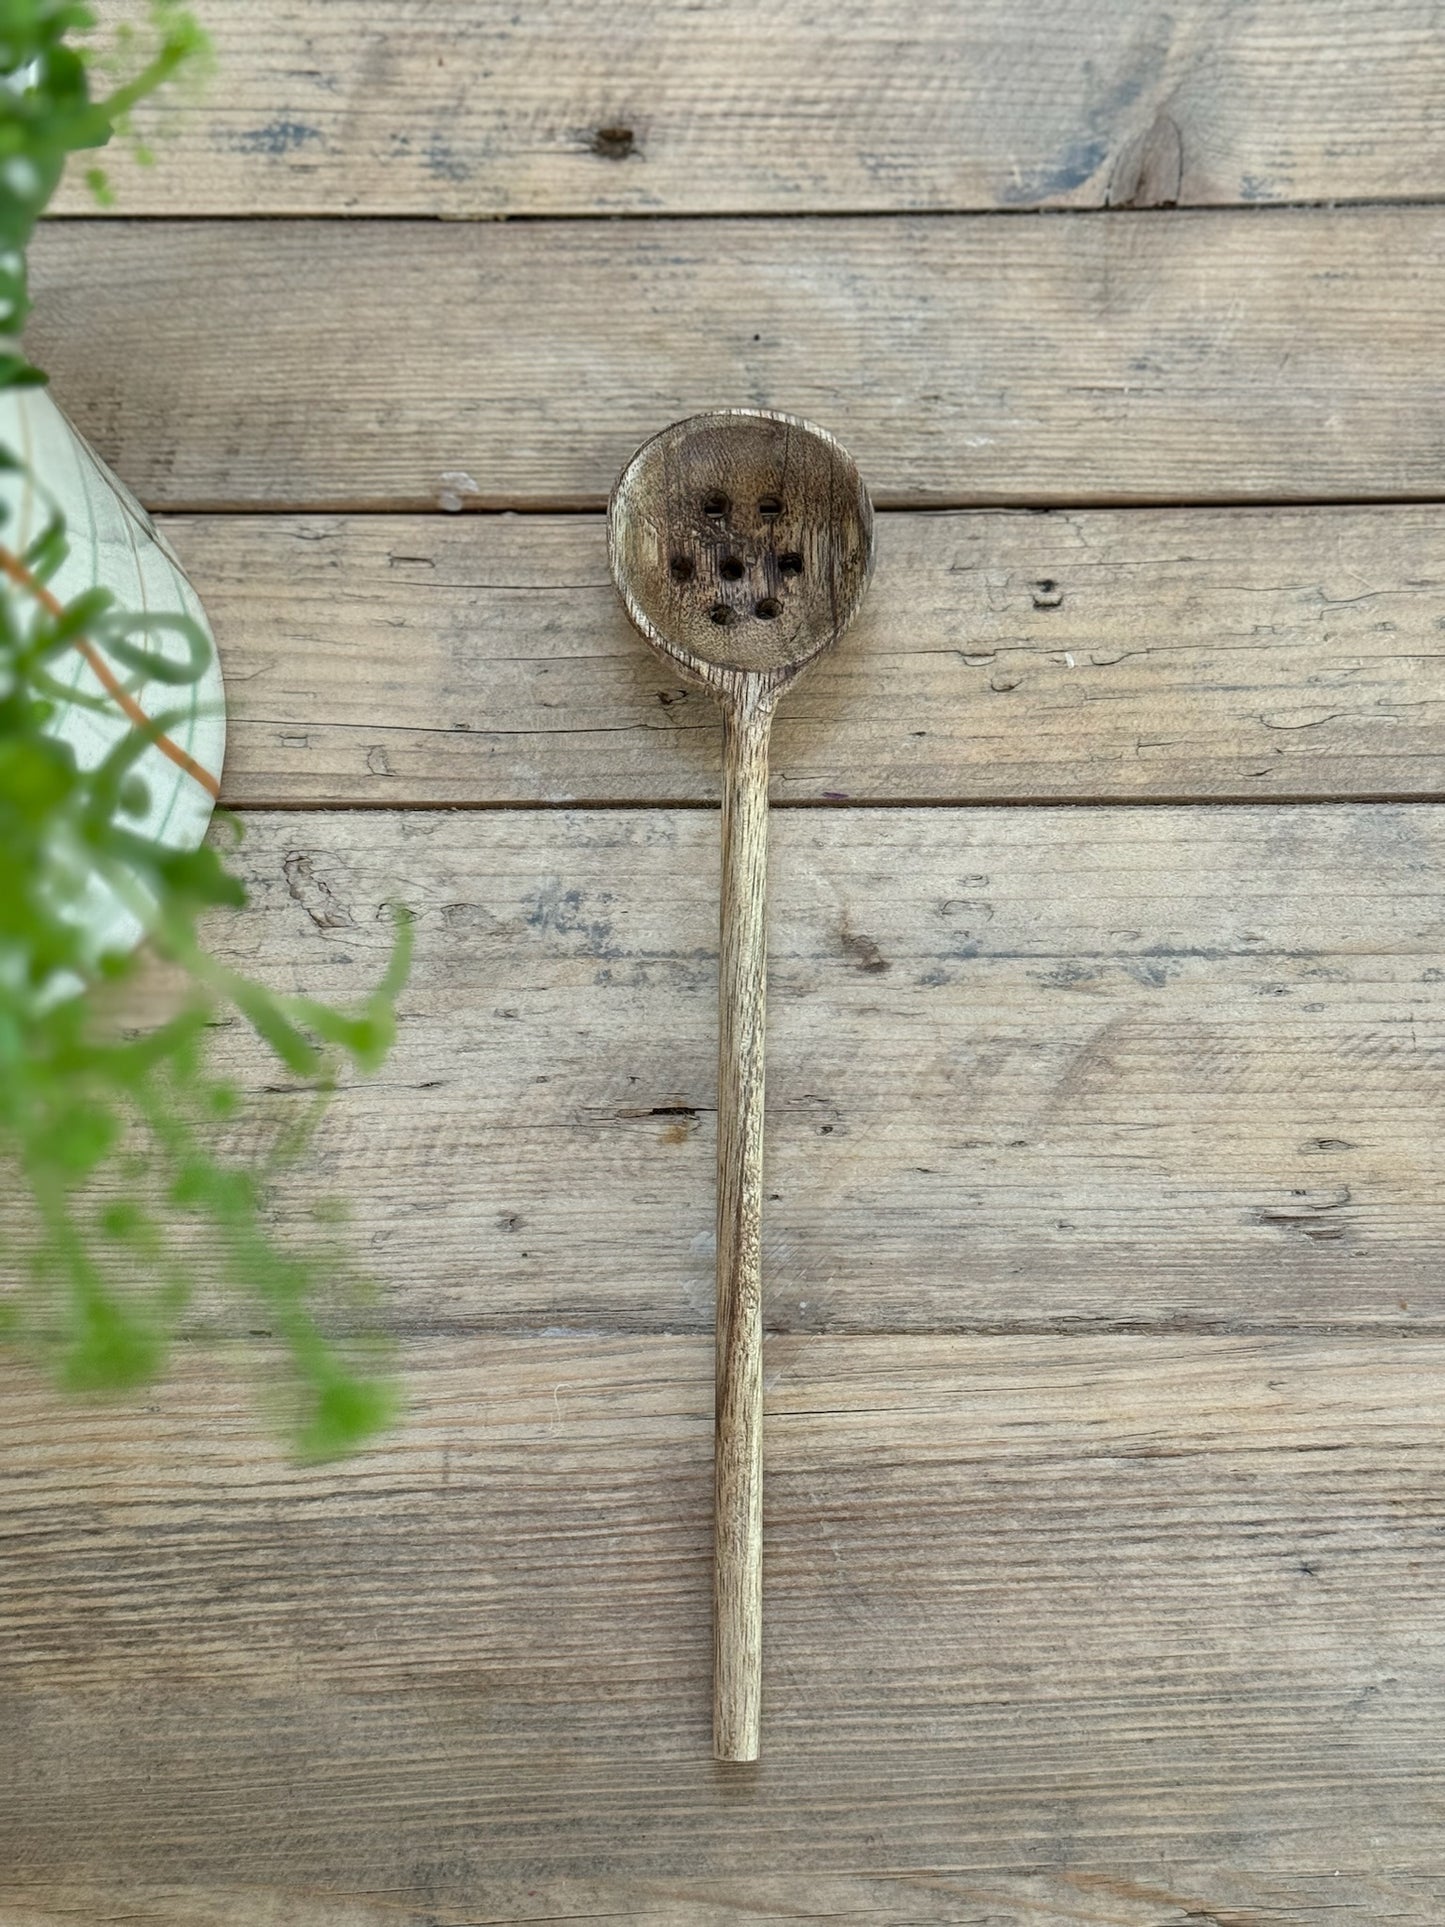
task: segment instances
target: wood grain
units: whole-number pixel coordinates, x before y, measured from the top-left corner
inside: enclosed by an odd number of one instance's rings
[[[784,1330],[1391,1327],[1445,1329],[1445,1144],[1439,1127],[1445,1045],[1445,809],[1413,806],[778,812],[772,823],[765,1323]],[[352,1199],[354,1240],[385,1285],[386,1316],[399,1329],[711,1330],[713,1314],[717,814],[656,811],[251,813],[240,857],[255,903],[212,926],[220,954],[280,987],[354,997],[375,981],[390,939],[386,902],[398,895],[416,910],[417,962],[393,1056],[379,1080],[345,1088],[280,1200],[286,1225],[303,1240],[317,1193]],[[273,1061],[227,1031],[221,1058],[276,1116],[297,1105]],[[259,1121],[238,1131],[237,1146],[256,1149]]]
[[[1399,1868],[1363,1871],[1337,1849],[1319,1871],[1260,1872],[1214,1861],[1195,1866],[1172,1857],[1167,1873],[1145,1863],[1026,1872],[992,1868],[845,1873],[620,1876],[482,1878],[486,1927],[563,1920],[591,1927],[796,1927],[799,1918],[871,1927],[1155,1927],[1196,1927],[1212,1918],[1224,1927],[1380,1927],[1437,1927],[1443,1886],[1438,1874]],[[479,1927],[476,1899],[438,1897],[439,1881],[428,1879],[426,1899],[410,1900],[216,1882],[201,1887],[118,1878],[94,1885],[40,1874],[26,1886],[0,1886],[0,1919],[6,1927],[68,1927],[118,1916],[130,1927]]]
[[[32,252],[37,309],[29,343],[82,432],[153,508],[599,506],[636,444],[670,420],[720,404],[776,407],[812,418],[844,439],[879,505],[1377,499],[1439,492],[1438,319],[1445,306],[1445,209],[1414,207],[1111,215],[1080,221],[973,218],[819,219],[801,227],[749,220],[482,224],[301,222],[51,222]]]
[[[768,678],[751,675],[752,693],[737,692],[726,705],[720,835],[722,850],[718,978],[718,1067],[714,1101],[717,1150],[716,1245],[716,1405],[714,1540],[714,1752],[720,1760],[755,1761],[759,1754],[762,1632],[763,1396],[762,1383],[766,989],[767,985],[768,739],[775,697]]]
[[[1438,104],[1445,76],[1438,15],[1428,0],[1272,0],[1267,8],[1188,0],[1162,10],[1049,0],[1022,10],[1004,0],[921,0],[903,13],[888,0],[812,0],[783,9],[755,0],[702,9],[670,0],[545,0],[521,10],[500,0],[401,10],[361,0],[290,9],[276,0],[209,0],[205,21],[217,44],[219,72],[200,96],[168,109],[161,165],[147,169],[106,157],[124,211],[175,214],[387,213],[456,215],[1025,208],[1439,197],[1445,168]],[[74,211],[92,205],[77,178],[63,204]],[[104,0],[102,17],[135,11]]]
[[[196,1888],[247,1925],[536,1919],[540,1895],[579,1901],[554,1911],[692,1922],[733,1897],[747,1921],[853,1900],[862,1918],[1039,1927],[1078,1923],[1432,1921],[1444,1896],[1439,1835],[1445,1350],[1437,1339],[774,1339],[768,1344],[770,1744],[754,1779],[723,1774],[705,1758],[711,1354],[706,1338],[448,1339],[407,1346],[411,1412],[405,1429],[345,1466],[297,1470],[259,1436],[242,1361],[201,1352],[143,1403],[78,1412],[10,1361],[0,1402],[7,1480],[0,1701],[0,1860],[34,1918],[74,1882],[109,1888],[131,1919],[215,1921],[174,1896]]]
[[[1440,796],[1445,789],[1445,712],[1438,667],[1445,622],[1445,510],[1432,507],[1336,509],[913,513],[879,519],[877,577],[855,626],[779,710],[772,734],[773,802]],[[230,705],[223,798],[232,805],[669,802],[717,800],[719,727],[711,704],[639,647],[609,582],[601,517],[197,517],[164,517],[163,526],[200,591],[220,640]]]
[[[866,593],[875,560],[875,516],[855,463],[833,435],[800,417],[770,410],[730,408],[688,417],[653,434],[632,455],[610,493],[607,524],[609,566],[629,617],[647,643],[700,689],[752,711],[790,686],[809,664],[835,645]]]

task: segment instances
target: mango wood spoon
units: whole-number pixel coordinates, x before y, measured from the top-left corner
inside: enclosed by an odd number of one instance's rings
[[[631,619],[650,644],[720,702],[724,719],[719,1009],[714,1614],[714,1753],[721,1760],[750,1761],[758,1757],[761,1671],[761,1559],[762,1419],[761,1221],[766,949],[767,736],[779,695],[847,628],[865,592],[874,560],[872,503],[851,458],[828,433],[802,419],[770,411],[734,409],[695,415],[646,441],[623,471],[610,498],[608,530],[611,569]]]

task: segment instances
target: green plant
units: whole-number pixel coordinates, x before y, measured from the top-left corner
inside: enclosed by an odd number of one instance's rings
[[[306,1134],[305,1126],[279,1136],[268,1158],[248,1168],[215,1148],[240,1094],[207,1065],[207,1031],[225,1005],[240,1011],[290,1071],[324,1094],[344,1061],[369,1070],[387,1054],[409,958],[409,923],[400,913],[391,961],[375,991],[356,1011],[271,992],[207,954],[197,928],[207,910],[244,905],[245,889],[212,846],[177,852],[139,831],[147,796],[137,765],[152,742],[174,752],[167,735],[180,712],[144,717],[133,695],[144,683],[186,684],[205,669],[210,644],[185,617],[136,616],[99,588],[62,603],[49,586],[67,551],[59,515],[19,552],[0,526],[0,1165],[18,1182],[6,1188],[0,1335],[47,1348],[67,1387],[111,1390],[145,1381],[157,1371],[197,1281],[189,1249],[199,1240],[287,1346],[298,1403],[292,1433],[301,1450],[320,1455],[353,1446],[389,1418],[393,1390],[324,1329],[317,1306],[344,1270],[335,1257],[301,1256],[275,1241],[266,1224],[267,1179]],[[202,53],[205,38],[188,15],[160,0],[145,32],[123,37],[107,92],[91,93],[96,64],[71,39],[94,22],[75,0],[0,0],[0,334],[10,338],[0,364],[0,387],[43,380],[14,341],[28,308],[25,249],[71,153],[103,146],[139,103]],[[98,951],[83,914],[86,893],[99,884],[122,899],[186,988],[163,1022],[128,1028],[117,1015],[117,989],[137,974],[140,951]],[[121,703],[132,722],[99,766],[85,770],[53,729],[61,702]],[[109,693],[83,698],[57,680],[57,661],[81,648]],[[0,466],[19,469],[16,452],[0,447]]]

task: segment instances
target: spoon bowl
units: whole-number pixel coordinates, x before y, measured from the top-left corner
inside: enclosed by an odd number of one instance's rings
[[[608,516],[611,567],[632,620],[647,640],[692,678],[722,695],[741,678],[756,677],[776,694],[835,641],[854,616],[870,578],[874,548],[872,507],[854,461],[829,433],[799,418],[771,411],[732,409],[696,415],[667,428],[638,449],[613,490]]]

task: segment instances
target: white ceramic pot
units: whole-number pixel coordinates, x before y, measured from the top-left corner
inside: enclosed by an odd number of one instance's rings
[[[112,591],[121,607],[129,611],[186,615],[199,624],[211,644],[210,662],[199,681],[178,686],[156,681],[128,689],[134,673],[95,650],[91,661],[79,646],[51,667],[72,690],[106,696],[102,710],[74,703],[60,707],[50,728],[73,746],[81,767],[93,767],[128,729],[137,710],[149,718],[181,708],[186,716],[171,728],[165,741],[149,746],[135,767],[149,791],[149,808],[128,825],[175,848],[195,848],[205,836],[220,778],[225,742],[224,696],[219,660],[201,604],[169,545],[138,502],[68,422],[45,387],[0,390],[0,444],[17,454],[25,467],[19,472],[0,471],[0,497],[11,511],[0,533],[6,547],[21,553],[59,509],[65,519],[70,553],[45,586],[63,603],[97,584]],[[141,922],[96,880],[83,902],[82,915],[96,952],[132,947],[141,934]],[[186,640],[161,628],[143,639],[146,647],[188,660]],[[23,596],[28,590],[6,581],[4,593]]]

